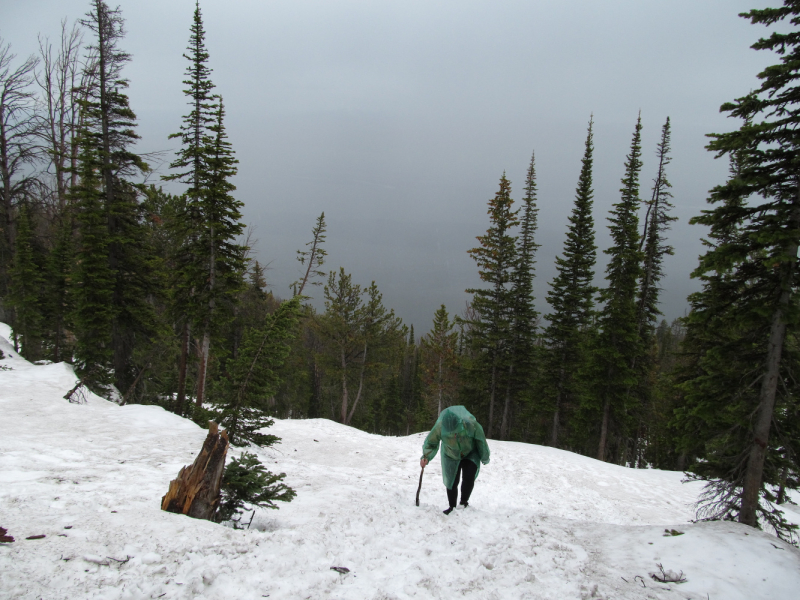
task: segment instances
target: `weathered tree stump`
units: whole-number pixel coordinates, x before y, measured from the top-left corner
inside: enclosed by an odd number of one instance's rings
[[[176,479],[170,482],[168,492],[162,499],[161,510],[186,515],[197,519],[213,520],[221,498],[220,489],[227,451],[229,445],[227,431],[219,432],[218,424],[209,421],[209,432],[201,450],[192,465],[182,467]]]

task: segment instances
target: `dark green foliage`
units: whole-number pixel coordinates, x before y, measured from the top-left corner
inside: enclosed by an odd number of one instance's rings
[[[300,310],[299,298],[295,298],[280,305],[276,312],[266,317],[262,325],[250,328],[246,331],[236,356],[226,362],[226,372],[212,387],[212,401],[217,405],[221,424],[227,429],[231,443],[241,445],[250,442],[263,447],[276,443],[277,437],[259,432],[273,423],[267,416],[269,398],[276,392],[280,384],[279,370],[288,355],[292,338],[296,335]]]
[[[215,121],[215,112],[218,106],[212,93],[214,86],[210,79],[211,70],[208,66],[209,55],[205,46],[205,31],[203,27],[202,16],[198,1],[195,8],[188,49],[184,57],[191,62],[186,72],[187,79],[182,82],[189,87],[183,91],[188,98],[191,111],[184,118],[179,133],[171,134],[169,138],[180,138],[182,147],[175,161],[170,164],[170,168],[180,170],[162,178],[166,180],[177,180],[188,184],[187,196],[193,201],[199,200],[203,194],[202,182],[207,166],[209,149],[206,142],[209,128]]]
[[[375,382],[376,377],[381,378],[393,362],[392,353],[399,343],[401,324],[392,310],[387,310],[382,301],[382,296],[374,282],[366,289],[352,282],[352,276],[340,269],[339,273],[331,272],[324,292],[326,311],[315,320],[314,327],[323,345],[319,363],[330,376],[330,392],[335,395],[339,421],[348,425],[355,420],[361,423],[376,423],[371,413],[380,402],[379,397],[383,390]]]
[[[183,338],[180,381],[184,382],[187,369],[188,330],[202,340],[199,351],[196,405],[200,406],[203,400],[213,337],[217,341],[224,327],[233,317],[237,294],[243,287],[242,279],[245,272],[245,248],[236,241],[244,231],[240,210],[243,204],[232,196],[235,187],[230,181],[237,171],[235,157],[224,128],[224,108],[221,98],[210,94],[214,87],[209,78],[208,57],[199,3],[195,10],[187,58],[190,62],[184,93],[190,98],[191,111],[184,119],[180,132],[171,136],[181,139],[182,147],[171,167],[179,171],[164,178],[188,183],[188,188],[182,202],[177,205],[177,217],[173,224],[174,234],[180,243],[175,255],[175,291],[173,298]],[[184,383],[178,388],[179,407],[183,403]]]
[[[295,491],[283,483],[285,473],[276,475],[265,469],[255,454],[244,452],[240,457],[232,459],[225,469],[221,486],[222,498],[216,517],[217,522],[232,521],[237,528],[244,510],[249,510],[253,507],[277,509],[276,501],[289,502],[296,496]]]
[[[10,268],[11,281],[9,293],[9,303],[14,309],[14,338],[22,355],[30,361],[38,360],[41,356],[44,320],[44,277],[41,252],[37,252],[36,242],[31,221],[31,214],[27,205],[22,205],[17,220],[17,232],[14,258]]]
[[[662,136],[657,149],[657,158],[660,165],[655,179],[651,198],[647,205],[644,230],[640,244],[643,248],[643,266],[638,299],[637,320],[640,331],[643,335],[651,334],[659,315],[658,302],[660,289],[659,284],[664,275],[663,264],[665,256],[674,254],[672,246],[666,243],[664,233],[677,218],[668,214],[672,206],[670,200],[672,193],[668,190],[672,187],[667,178],[666,167],[671,163],[671,129],[670,120],[668,117],[662,129]]]
[[[72,189],[72,197],[77,209],[80,238],[75,324],[79,339],[76,349],[80,372],[101,387],[112,382],[121,390],[126,389],[134,377],[132,359],[136,346],[152,334],[153,314],[146,298],[154,291],[149,276],[151,271],[147,249],[144,245],[137,188],[124,177],[147,172],[147,164],[128,148],[139,138],[133,130],[136,118],[123,91],[129,83],[121,77],[121,70],[131,57],[117,47],[123,35],[123,21],[119,10],[110,10],[102,0],[93,0],[91,10],[82,22],[96,37],[92,47],[97,59],[85,67],[91,70],[90,84],[81,105],[82,126],[79,132],[79,184]]]
[[[586,388],[585,367],[588,357],[589,330],[594,316],[594,296],[597,290],[592,284],[596,259],[594,223],[592,215],[593,197],[592,177],[593,161],[593,121],[590,119],[576,194],[562,255],[556,258],[557,275],[550,284],[551,288],[547,295],[547,301],[553,309],[548,318],[549,324],[544,333],[546,345],[546,365],[541,379],[546,401],[542,411],[553,415],[547,439],[552,446],[563,446],[562,430],[569,428],[571,418],[581,401]]]
[[[687,348],[691,358],[683,372],[685,401],[677,420],[684,450],[702,459],[691,470],[708,483],[697,513],[704,518],[734,518],[753,527],[765,521],[783,537],[793,536],[793,530],[773,503],[777,500],[775,492],[789,480],[787,470],[797,470],[797,383],[798,352],[796,334],[800,312],[795,291],[798,284],[797,256],[800,245],[800,184],[797,177],[799,145],[796,132],[800,117],[800,95],[796,83],[800,61],[800,44],[795,31],[786,34],[775,32],[754,44],[753,49],[777,51],[781,61],[760,73],[761,87],[720,109],[743,121],[740,128],[727,134],[712,134],[708,150],[731,157],[733,168],[729,181],[713,189],[709,202],[715,206],[692,221],[710,227],[708,249],[694,275],[704,283],[701,291],[691,297],[692,310],[687,321]],[[753,22],[769,25],[788,19],[795,28],[800,24],[800,2],[787,0],[781,8],[769,8],[742,14]]]
[[[51,359],[55,362],[70,359],[72,354],[67,332],[73,330],[74,305],[72,292],[73,276],[73,265],[75,261],[75,247],[74,220],[70,211],[65,211],[55,222],[55,243],[47,258],[46,267],[46,292],[44,300],[46,308],[47,337],[52,350]]]
[[[441,305],[434,315],[433,326],[430,332],[422,337],[420,345],[421,357],[420,361],[423,395],[427,400],[428,409],[425,415],[424,423],[434,423],[443,409],[454,404],[457,391],[458,379],[458,359],[457,350],[458,332],[454,330],[455,324],[449,317],[445,305]]]
[[[78,185],[72,188],[71,197],[76,209],[76,219],[79,230],[78,246],[76,254],[77,264],[74,275],[73,294],[75,307],[74,322],[76,339],[75,356],[78,373],[86,383],[102,393],[106,393],[105,387],[112,382],[111,365],[113,354],[111,343],[112,306],[114,274],[108,263],[108,227],[97,176],[99,163],[97,147],[89,142],[90,135],[81,137],[81,153],[79,159],[80,177]]]
[[[502,388],[501,378],[508,367],[509,342],[513,323],[513,316],[510,308],[512,304],[512,282],[517,259],[517,238],[513,229],[519,225],[518,212],[512,209],[511,188],[505,174],[501,177],[499,190],[488,206],[490,225],[485,235],[476,237],[481,245],[468,251],[477,264],[481,280],[489,287],[465,290],[472,295],[471,307],[474,313],[469,320],[469,343],[472,347],[471,375],[476,381],[475,388],[484,397],[488,397],[487,437],[494,435],[496,425],[495,404]]]
[[[323,285],[318,279],[324,277],[325,273],[319,269],[324,264],[324,260],[327,255],[326,251],[322,246],[326,238],[326,228],[324,211],[318,218],[312,232],[313,239],[305,245],[309,248],[303,251],[297,250],[297,260],[305,269],[302,279],[292,284],[294,291],[294,295],[302,295],[307,284],[316,285]]]
[[[615,458],[624,465],[626,460],[627,437],[629,433],[629,417],[627,403],[630,390],[637,382],[634,366],[635,357],[640,355],[641,348],[636,320],[636,305],[637,285],[640,279],[642,254],[639,248],[638,215],[639,203],[639,177],[641,169],[641,116],[637,121],[625,167],[625,175],[622,180],[621,199],[614,207],[608,220],[613,245],[605,251],[610,257],[606,270],[607,287],[601,291],[600,297],[604,304],[599,321],[600,331],[594,351],[594,394],[585,398],[584,409],[587,414],[591,414],[599,426],[598,459],[605,461],[610,438],[614,439],[618,452]]]
[[[535,308],[533,282],[534,277],[535,253],[539,246],[535,241],[538,214],[535,160],[532,154],[526,178],[525,193],[522,202],[519,234],[511,279],[511,287],[508,310],[511,314],[511,326],[508,344],[508,363],[504,394],[504,405],[500,431],[500,439],[508,439],[520,408],[520,396],[527,392],[537,357],[536,341],[538,321],[538,313]]]

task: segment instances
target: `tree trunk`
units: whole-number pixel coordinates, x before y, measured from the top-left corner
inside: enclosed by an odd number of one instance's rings
[[[348,414],[347,418],[346,425],[349,425],[353,417],[358,404],[362,394],[365,369],[366,363],[366,359],[368,347],[367,343],[365,342],[363,354],[363,358],[360,372],[359,383],[357,394],[352,407]]]
[[[496,389],[496,371],[497,371],[494,358],[491,371],[490,394],[489,416],[488,437],[492,437],[493,433],[494,418],[494,409]]]
[[[183,410],[185,399],[185,384],[187,368],[187,363],[190,329],[188,322],[185,322],[182,327],[181,340],[181,352],[179,361],[178,384],[176,405],[175,410],[176,414],[183,416]]]
[[[597,459],[601,461],[605,461],[605,456],[607,437],[608,426],[610,407],[610,402],[607,396],[604,400],[603,414],[601,426],[601,432],[599,445]]]
[[[344,349],[342,347],[341,354],[342,382],[342,393],[341,416],[341,420],[342,424],[346,424],[348,409],[348,395],[346,371],[347,362]]]
[[[560,408],[563,392],[565,373],[564,366],[566,358],[566,350],[562,350],[559,371],[559,378],[556,390],[555,410],[553,418],[553,422],[551,436],[551,447],[557,447],[560,424]]]
[[[207,324],[205,328],[201,349],[198,374],[196,401],[196,406],[200,408],[204,399],[204,395],[210,344],[210,335]]]
[[[503,414],[501,424],[501,431],[500,435],[501,439],[506,440],[508,436],[508,429],[510,425],[509,420],[511,397],[511,383],[513,375],[513,364],[509,366],[508,381],[506,385]]]
[[[776,501],[776,504],[780,505],[784,503],[785,501],[786,483],[788,475],[788,465],[783,468],[781,474],[780,483]]]
[[[438,363],[438,403],[437,418],[441,414],[442,410],[442,399],[443,391],[442,372],[443,368],[442,366],[443,358],[440,352]]]
[[[228,437],[226,431],[219,432],[217,423],[209,422],[209,432],[200,452],[192,465],[182,467],[176,479],[170,482],[168,492],[162,499],[161,509],[166,511],[181,514],[200,519],[213,520],[221,497],[220,489],[228,446]]]
[[[767,452],[770,429],[772,422],[783,347],[786,334],[786,324],[785,317],[789,309],[794,271],[797,260],[798,244],[796,240],[787,245],[785,255],[793,258],[785,264],[781,280],[781,293],[772,320],[764,376],[759,396],[759,405],[743,485],[739,522],[753,527],[757,527],[757,510],[759,503],[759,495],[762,485],[764,464]],[[794,206],[789,222],[794,229],[800,224],[800,206]],[[800,204],[800,188],[798,188],[798,197],[796,201]]]

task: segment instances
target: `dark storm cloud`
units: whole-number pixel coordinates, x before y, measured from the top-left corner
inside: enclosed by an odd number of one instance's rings
[[[429,327],[434,310],[442,303],[459,313],[467,299],[463,289],[481,284],[466,251],[487,228],[486,204],[506,170],[518,199],[532,150],[536,150],[540,214],[536,293],[540,311],[548,312],[544,299],[572,205],[589,114],[595,117],[595,217],[599,250],[607,248],[606,217],[618,195],[625,157],[638,111],[642,110],[644,163],[642,196],[648,195],[655,167],[654,154],[662,123],[670,115],[673,127],[673,162],[669,169],[678,219],[669,237],[677,253],[666,262],[662,309],[669,320],[684,313],[687,294],[698,286],[688,278],[701,252],[701,230],[687,221],[705,207],[707,191],[725,178],[728,166],[705,151],[706,133],[734,128],[718,112],[719,105],[756,87],[755,74],[775,59],[748,49],[765,30],[750,25],[736,14],[766,3],[736,0],[607,1],[421,2],[205,0],[202,4],[214,82],[227,103],[229,135],[240,162],[236,183],[247,222],[256,228],[256,257],[271,268],[267,275],[277,295],[287,295],[299,272],[293,255],[309,238],[316,216],[324,210],[328,221],[328,268],[344,267],[363,285],[375,279],[387,304],[421,333]],[[138,116],[142,151],[175,150],[167,134],[176,131],[187,110],[181,90],[193,1],[120,1],[128,25],[123,47],[134,55],[124,74],[131,80],[130,101]],[[88,1],[29,0],[4,3],[0,32],[21,56],[35,51],[37,32],[55,38],[61,17],[78,18],[87,10]],[[599,253],[598,278],[602,278],[605,255]]]

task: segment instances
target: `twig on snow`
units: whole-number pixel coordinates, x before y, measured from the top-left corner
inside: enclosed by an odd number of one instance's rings
[[[638,575],[634,577],[634,581],[639,580],[643,587],[646,588],[645,581],[643,577]]]
[[[657,564],[661,574],[654,573],[650,573],[651,578],[662,583],[683,583],[687,581],[682,571],[678,574],[670,570],[665,571],[661,563]]]

